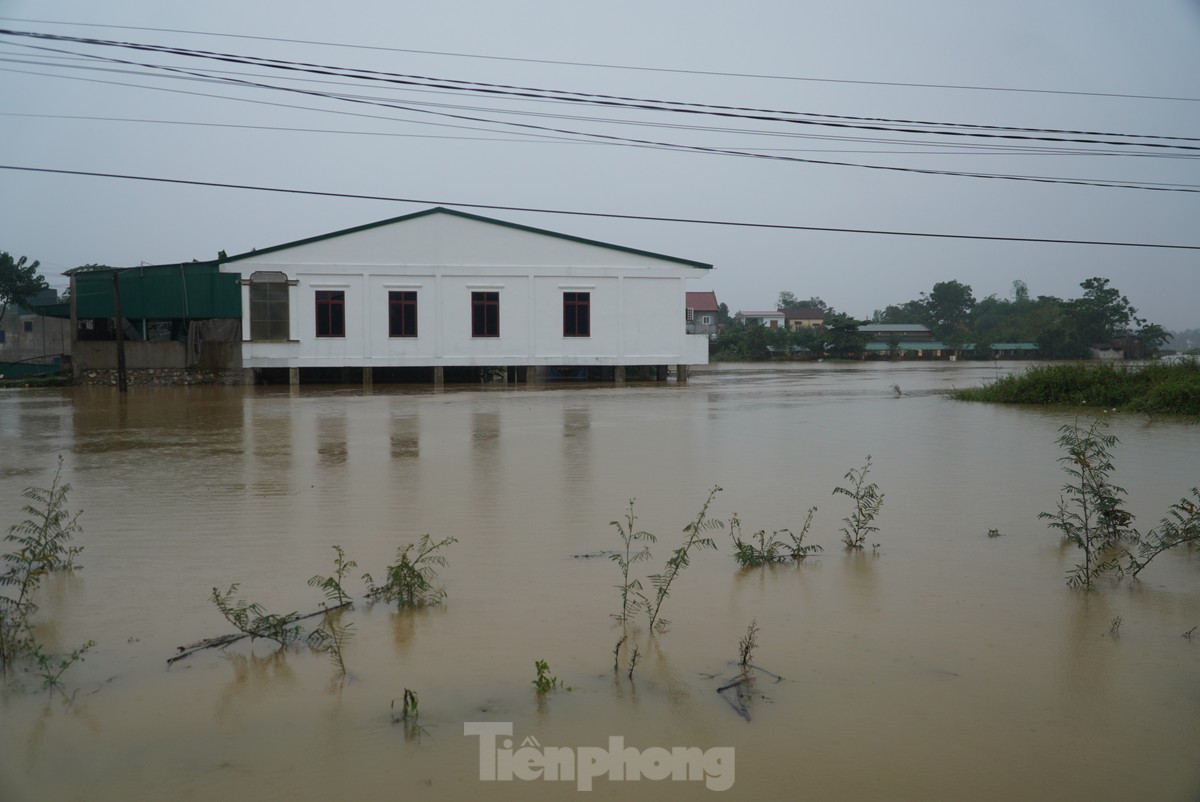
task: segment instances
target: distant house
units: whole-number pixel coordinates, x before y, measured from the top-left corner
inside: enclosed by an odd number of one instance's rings
[[[739,311],[734,316],[734,320],[740,321],[748,325],[760,325],[770,328],[782,328],[785,324],[785,316],[783,311],[779,310],[772,311]]]
[[[790,332],[802,329],[813,329],[822,326],[825,314],[824,310],[814,307],[807,307],[803,308],[788,308],[783,310],[785,323]]]
[[[997,343],[983,346],[985,353],[978,353],[974,343],[960,343],[950,344],[934,339],[931,329],[921,324],[866,324],[859,327],[859,331],[867,334],[872,338],[865,346],[866,357],[874,359],[889,359],[954,360],[964,355],[980,358],[1007,359],[1037,357],[1038,346],[1033,343]]]
[[[697,291],[695,292],[686,292],[686,330],[688,334],[698,334],[708,336],[711,340],[719,334],[719,319],[720,309],[715,292],[709,291]]]
[[[859,332],[869,335],[872,340],[879,342],[889,342],[895,338],[903,342],[928,342],[933,340],[933,334],[929,328],[920,324],[866,324],[858,327]]]
[[[70,354],[70,334],[68,321],[52,315],[50,308],[58,303],[57,291],[49,287],[29,299],[25,306],[9,304],[0,320],[0,375],[7,378],[37,374],[58,372],[64,357]]]
[[[235,275],[242,291],[242,366],[258,380],[283,377],[296,384],[307,371],[311,380],[323,381],[353,371],[365,382],[416,377],[434,382],[488,379],[533,380],[578,377],[619,380],[631,372],[664,379],[670,364],[685,378],[687,367],[708,362],[708,336],[690,333],[683,319],[687,310],[686,280],[706,277],[711,265],[492,219],[441,207],[217,260],[220,272]]]

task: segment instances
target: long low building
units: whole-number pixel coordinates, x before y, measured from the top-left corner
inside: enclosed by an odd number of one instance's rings
[[[124,309],[122,332],[135,341],[146,332],[175,332],[166,339],[203,341],[192,321],[176,319],[179,299],[187,297],[188,283],[175,276],[205,273],[219,299],[211,308],[233,309],[240,320],[240,365],[243,381],[427,380],[431,381],[500,380],[665,378],[671,365],[683,379],[689,366],[708,363],[707,337],[687,332],[686,280],[708,276],[709,264],[571,236],[438,207],[366,225],[201,263],[116,270],[123,293],[139,300],[137,321]],[[114,317],[110,285],[99,284],[94,273],[79,274],[91,283],[72,297],[93,301],[95,318]],[[136,277],[160,273],[180,286],[156,313],[154,300],[138,294]],[[108,329],[77,308],[75,315],[93,339],[107,339]],[[222,327],[208,325],[209,336]]]

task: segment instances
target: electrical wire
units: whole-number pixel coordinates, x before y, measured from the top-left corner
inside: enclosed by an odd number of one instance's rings
[[[1066,148],[1012,143],[930,142],[874,137],[856,137],[783,131],[770,131],[742,128],[690,125],[628,120],[623,120],[618,124],[692,131],[728,133],[759,137],[788,138],[849,142],[863,142],[928,147],[933,146],[953,149],[949,151],[878,150],[874,151],[839,149],[835,150],[754,148],[760,151],[779,151],[783,150],[815,152],[915,154],[930,155],[996,154],[1015,155],[1095,155],[1149,158],[1200,159],[1200,154],[1168,153]],[[64,67],[94,72],[162,77],[157,71],[133,70],[87,65],[66,65],[19,58],[5,58],[0,52],[0,62],[57,68]],[[501,113],[560,119],[580,120],[616,124],[613,119],[512,111]],[[257,77],[268,77],[242,72],[209,70],[204,73],[216,76],[208,78],[178,76],[178,80],[222,83],[223,74]],[[484,111],[495,111],[491,108],[415,101],[409,101],[411,105]],[[71,80],[89,80],[61,74],[0,68],[1,71]],[[352,86],[346,82],[311,79],[297,79],[307,83],[327,85]],[[436,90],[408,90],[424,94],[455,94]],[[172,91],[138,84],[116,84],[126,86],[156,89],[160,91]],[[339,93],[338,97],[366,97]],[[544,100],[540,103],[562,103],[557,100]],[[58,115],[64,119],[74,119],[68,115]]]
[[[473,203],[311,190],[146,176],[0,164],[0,169],[35,173],[93,177],[206,187],[345,199],[367,200],[436,206],[547,214],[581,217],[676,223],[729,227],[943,239],[1051,244],[1200,251],[1200,245],[1009,236],[961,234],[767,223],[594,212],[545,208]]]
[[[710,115],[769,122],[953,136],[1064,141],[1056,137],[1040,136],[1045,134],[1200,142],[1199,137],[1189,137],[972,124],[950,122],[861,117],[652,99],[469,81],[334,66],[157,45],[0,29],[1,35],[128,49],[232,63],[406,85],[414,84],[452,90],[463,90],[528,99],[554,99],[638,110]],[[1200,150],[1198,146],[1137,142],[1138,146]],[[1087,139],[1073,139],[1068,141],[1092,144],[1127,145],[1132,143]],[[934,126],[936,131],[897,126]],[[887,127],[873,123],[891,122]]]
[[[0,21],[168,33],[331,47],[373,51],[538,64],[677,74],[873,86],[988,92],[1040,94],[1200,103],[1200,98],[1126,93],[1008,87],[821,78],[775,74],[729,72],[559,60],[512,57],[445,51],[439,51],[343,43],[324,41],[168,28],[54,21],[0,16]]]
[[[349,97],[308,89],[286,87],[227,77],[218,79],[231,85],[296,93],[309,96],[383,107],[465,121],[505,126],[521,130],[588,138],[615,144],[631,144],[678,151],[823,165],[928,175],[947,176],[1126,189],[1138,189],[1150,191],[1200,192],[1200,186],[1099,179],[1080,179],[1052,176],[1018,175],[931,169],[805,158],[675,143],[572,130],[528,123],[511,122],[411,107],[402,104]],[[143,63],[103,56],[89,56],[101,61],[144,67],[155,67]],[[162,70],[182,75],[211,77],[191,70],[163,65]]]

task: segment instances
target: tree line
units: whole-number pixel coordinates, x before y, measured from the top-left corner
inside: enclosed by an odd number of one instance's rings
[[[1138,316],[1138,311],[1107,278],[1094,277],[1081,282],[1082,295],[1074,300],[1042,295],[1032,298],[1024,281],[1014,281],[1010,298],[999,298],[994,294],[977,301],[970,286],[955,280],[935,283],[930,292],[921,292],[917,298],[875,311],[870,320],[859,320],[836,310],[816,296],[803,301],[789,291],[780,292],[778,309],[819,308],[825,313],[822,328],[790,330],[742,323],[724,316],[725,328],[714,343],[714,360],[768,360],[774,352],[802,352],[818,358],[852,358],[860,356],[870,338],[858,329],[863,324],[923,324],[931,330],[934,339],[968,357],[991,358],[995,343],[1037,343],[1039,357],[1054,359],[1088,358],[1092,345],[1112,344],[1149,357],[1171,339],[1171,334],[1161,326]]]

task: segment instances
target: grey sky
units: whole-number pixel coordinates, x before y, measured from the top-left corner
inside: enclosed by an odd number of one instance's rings
[[[874,165],[1200,186],[1200,151],[990,140],[844,129],[406,90],[317,75],[303,82],[264,68],[118,49],[0,36],[0,164],[467,203],[822,227],[1200,246],[1200,194],[930,175],[539,138],[504,121],[694,146]],[[1003,3],[928,0],[822,3],[659,0],[400,3],[215,0],[185,5],[154,0],[0,0],[0,27],[492,83],[686,102],[860,117],[1200,138],[1200,4],[1190,0],[1013,0]],[[1200,251],[972,241],[723,227],[467,209],[479,214],[715,264],[711,280],[690,289],[713,289],[731,310],[772,308],[780,290],[820,296],[840,310],[864,317],[952,278],[970,284],[977,298],[1009,295],[1013,279],[1025,280],[1032,294],[1078,297],[1080,280],[1105,275],[1150,319],[1173,329],[1200,326]],[[0,170],[0,249],[37,260],[57,287],[62,271],[85,263],[128,265],[213,258],[221,248],[232,254],[416,211],[427,205],[324,198]],[[486,124],[278,91],[77,67],[131,68],[69,59],[28,45],[229,75],[279,86],[342,92],[404,105],[439,103],[437,111],[486,118]],[[21,19],[171,29],[499,57],[477,58],[27,21]],[[1184,98],[1189,100],[889,86],[878,82],[1034,89]],[[667,68],[691,73],[537,63],[508,58]],[[1071,149],[1071,154],[1030,154],[1038,145]],[[987,153],[979,146],[1022,147],[1024,152]],[[518,110],[588,119],[513,116]],[[242,128],[170,124],[166,121],[251,126]],[[157,122],[85,120],[78,117],[109,117]],[[349,133],[304,132],[277,128],[330,129]],[[695,72],[783,76],[749,78]],[[1085,148],[1122,155],[1080,155]]]

